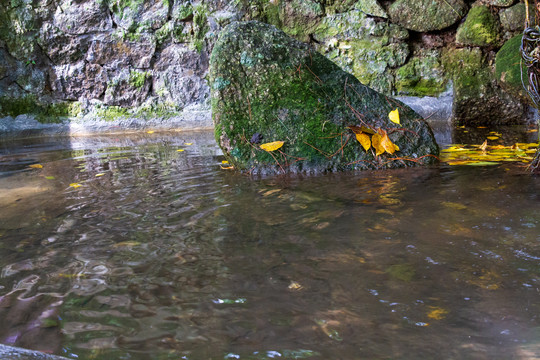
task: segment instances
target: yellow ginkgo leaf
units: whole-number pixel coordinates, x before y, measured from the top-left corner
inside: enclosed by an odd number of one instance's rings
[[[78,183],[72,183],[68,186],[75,188],[81,187],[82,185]]]
[[[180,152],[186,151],[183,149],[178,149],[175,151]]]
[[[376,156],[383,154],[385,151],[384,147],[381,144],[382,137],[381,136],[379,133],[377,133],[373,135],[371,140],[373,148],[376,150]]]
[[[152,130],[148,130],[147,132],[148,134],[152,134],[156,131]]]
[[[223,159],[222,164],[228,164],[230,163],[226,160],[224,160]]]
[[[193,143],[184,143],[184,145],[188,146],[193,145]]]
[[[381,139],[381,145],[387,153],[393,154],[395,151],[395,147],[394,145],[386,133],[384,133]]]
[[[94,177],[100,177],[105,175],[105,173],[99,173],[94,175],[96,176]]]
[[[39,164],[33,164],[28,166],[31,168],[34,168],[39,169],[43,168],[43,165]]]
[[[499,138],[499,136],[487,136],[487,139],[492,140],[498,140]]]
[[[389,117],[390,121],[391,121],[397,124],[400,124],[400,121],[399,112],[397,108],[396,109],[392,111],[389,113]]]
[[[263,144],[260,145],[260,148],[266,151],[271,152],[276,150],[282,147],[284,143],[284,141],[276,141],[272,142]]]
[[[370,149],[371,145],[371,141],[370,136],[364,133],[356,133],[356,138],[358,141],[366,151]]]

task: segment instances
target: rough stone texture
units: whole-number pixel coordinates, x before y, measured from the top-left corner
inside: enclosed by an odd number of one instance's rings
[[[440,58],[440,50],[434,49],[419,49],[407,63],[396,71],[396,82],[395,86],[399,95],[420,96],[436,96],[442,93],[447,86],[447,80],[444,75],[444,70]]]
[[[515,2],[515,0],[482,0],[481,2],[486,5],[488,6],[503,7],[508,7],[514,4]]]
[[[382,6],[375,0],[362,0],[364,1],[360,1],[356,2],[355,7],[358,11],[359,10],[368,15],[384,18],[388,18],[388,15]]]
[[[506,42],[497,53],[495,60],[495,78],[509,93],[519,98],[524,102],[531,101],[523,86],[522,80],[520,48],[522,35],[517,35]],[[523,80],[527,85],[527,71],[525,66],[523,66]]]
[[[0,358],[7,360],[11,359],[24,360],[68,360],[68,358],[42,353],[38,351],[29,350],[21,348],[4,345],[0,344]]]
[[[409,54],[409,46],[405,41],[409,35],[407,30],[399,26],[382,22],[376,22],[373,18],[367,17],[362,11],[355,10],[326,17],[312,35],[318,41],[317,49],[346,70],[353,73],[362,83],[368,84],[377,91],[392,93],[394,78],[387,70],[391,68],[396,68],[404,64]]]
[[[499,12],[499,16],[502,27],[507,31],[514,32],[520,31],[519,32],[523,31],[525,22],[526,14],[525,4],[519,3],[507,9],[503,9]]]
[[[156,45],[153,37],[148,35],[142,36],[136,41],[125,41],[121,39],[117,40],[110,36],[96,37],[92,42],[85,59],[90,63],[98,64],[108,68],[132,66],[136,68],[145,69],[149,68],[154,54]]]
[[[408,166],[433,162],[434,158],[426,155],[437,155],[438,149],[429,126],[412,110],[401,102],[387,97],[361,84],[358,80],[306,45],[291,38],[273,26],[252,21],[234,23],[225,28],[214,48],[210,62],[210,81],[212,92],[212,108],[216,138],[225,154],[238,169],[259,173],[287,171],[300,172],[311,172]],[[384,154],[377,156],[370,150],[365,151],[348,128],[349,124],[386,130],[392,140],[401,150],[393,155]],[[285,141],[283,148],[273,156],[250,142],[255,133],[261,134],[264,142]],[[400,108],[401,126],[388,121],[388,113],[396,108]],[[410,160],[391,160],[399,156]]]
[[[527,107],[522,103],[505,92],[496,85],[492,75],[480,48],[448,50],[444,55],[445,68],[453,74],[454,93],[453,116],[454,123],[460,125],[505,125],[522,123],[526,117]]]
[[[104,100],[104,104],[108,105],[126,107],[135,107],[141,105],[146,98],[150,89],[151,79],[151,74],[147,72],[143,72],[135,70],[122,70],[114,77],[110,81],[105,93]]]
[[[107,85],[108,77],[106,72],[100,65],[87,63],[81,61],[74,64],[59,65],[52,68],[50,75],[52,90],[62,96],[66,99],[75,101],[82,97],[99,98],[103,96]]]
[[[465,3],[461,0],[434,1],[430,0],[397,0],[388,8],[388,12],[392,21],[408,29],[420,32],[439,30],[449,27],[459,21],[466,13],[467,7]]]
[[[112,30],[113,25],[111,17],[109,15],[107,7],[103,5],[103,2],[98,2],[90,0],[76,2],[68,0],[63,2],[57,7],[52,25],[65,34],[74,35],[78,35],[96,32],[102,32]]]
[[[499,25],[496,19],[488,8],[484,6],[478,6],[471,8],[464,23],[459,26],[456,35],[456,42],[463,45],[482,46],[492,46],[497,44],[500,38],[499,29]]]

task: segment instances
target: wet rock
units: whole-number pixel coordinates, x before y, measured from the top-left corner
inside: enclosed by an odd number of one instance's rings
[[[68,360],[68,358],[52,355],[36,351],[15,347],[0,344],[0,358],[5,359],[30,360]]]
[[[107,73],[100,65],[87,63],[81,60],[80,62],[73,64],[60,65],[53,67],[50,75],[52,90],[58,93],[58,96],[68,100],[77,100],[80,98],[91,99],[100,98],[104,93],[107,86],[108,77]]]
[[[434,49],[421,49],[415,53],[411,59],[403,66],[396,71],[396,80],[395,87],[399,95],[418,96],[437,96],[443,92],[447,86],[448,80],[445,76],[444,69],[440,60],[440,50]]]
[[[424,32],[444,29],[456,23],[465,16],[467,9],[466,4],[461,0],[450,0],[441,2],[429,0],[397,0],[388,7],[388,12],[392,21],[408,29],[420,32]]]
[[[470,10],[464,23],[459,26],[456,35],[456,42],[464,45],[481,46],[492,46],[497,44],[500,38],[498,21],[488,8],[484,6],[475,6]]]
[[[514,4],[515,2],[515,0],[482,0],[482,3],[488,6],[501,7],[508,7]]]
[[[76,35],[86,34],[94,32],[102,32],[112,30],[113,24],[107,8],[103,2],[90,0],[76,2],[69,0],[59,4],[54,15],[53,25],[65,34]]]
[[[153,90],[154,94],[158,96],[160,102],[171,103],[178,107],[183,108],[193,102],[202,103],[206,102],[209,98],[210,94],[210,89],[207,84],[205,78],[208,68],[208,59],[204,53],[200,53],[191,49],[187,46],[182,44],[172,44],[164,49],[159,55],[154,67]]]
[[[92,40],[92,36],[85,35],[79,36],[66,34],[50,23],[46,23],[41,28],[37,42],[51,61],[57,65],[62,65],[79,62],[79,61],[83,60],[86,55]]]
[[[496,83],[480,48],[465,48],[450,50],[444,54],[444,65],[447,71],[452,77],[454,88],[453,120],[457,125],[503,125],[523,123],[527,117],[526,114],[528,110],[527,106],[500,88]]]
[[[525,4],[519,3],[509,8],[504,9],[499,12],[499,16],[502,27],[507,31],[514,32],[519,32],[523,31],[526,15]]]
[[[510,93],[524,102],[529,102],[530,99],[525,90],[522,83],[521,60],[520,49],[522,36],[520,33],[506,42],[497,53],[495,60],[495,78],[502,87]],[[523,74],[527,73],[525,66],[523,66]],[[523,80],[527,83],[527,76],[523,76]]]
[[[237,169],[263,173],[286,171],[301,172],[311,172],[407,166],[417,165],[415,161],[395,161],[390,159],[395,155],[383,154],[377,156],[371,150],[365,151],[347,127],[351,125],[365,126],[387,131],[392,142],[400,146],[399,156],[417,160],[421,163],[430,163],[438,152],[431,130],[418,114],[399,101],[389,98],[363,85],[355,78],[305,44],[291,38],[273,26],[256,22],[239,22],[226,26],[213,50],[210,62],[210,81],[212,92],[212,109],[216,138],[225,154]],[[285,141],[281,151],[271,154],[250,143],[250,138],[255,133],[260,133],[266,142]],[[389,111],[399,108],[401,116],[401,126],[387,120]],[[397,130],[403,127],[411,131]]]
[[[322,6],[319,2],[312,0],[291,0],[283,3],[283,7],[281,9],[279,18],[281,23],[281,28],[288,34],[304,40],[308,40],[308,34],[312,33],[319,23],[324,13]]]
[[[368,15],[384,18],[388,18],[388,16],[386,12],[382,6],[375,0],[366,0],[362,1],[358,1],[355,6],[356,9],[359,10]]]
[[[387,70],[403,65],[409,55],[409,46],[405,41],[409,35],[407,30],[397,25],[377,21],[357,10],[326,17],[313,34],[314,39],[318,42],[316,46],[319,51],[345,69],[351,72],[363,83],[370,86],[376,90],[390,94],[393,88],[393,75]]]
[[[149,35],[141,35],[137,41],[132,41],[120,39],[116,39],[110,35],[105,35],[94,38],[87,53],[86,60],[91,63],[98,64],[110,68],[114,68],[131,66],[136,68],[143,69],[149,68],[155,51],[156,46],[154,37]]]
[[[164,25],[167,20],[169,9],[169,1],[153,0],[146,1],[138,0],[134,0],[129,2],[113,1],[107,2],[109,9],[113,15],[113,21],[121,28],[132,34],[140,34],[145,32],[149,29],[157,29]]]
[[[104,97],[104,104],[108,105],[126,107],[133,107],[141,105],[146,98],[149,92],[151,81],[151,74],[152,73],[138,70],[129,70],[124,69],[111,78]]]

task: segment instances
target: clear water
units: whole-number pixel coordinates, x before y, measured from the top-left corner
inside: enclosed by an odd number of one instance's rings
[[[254,179],[219,168],[222,158],[210,132],[32,140],[0,143],[0,343],[33,349],[80,359],[540,359],[540,178],[528,174],[519,163],[485,167],[438,167],[306,177]]]

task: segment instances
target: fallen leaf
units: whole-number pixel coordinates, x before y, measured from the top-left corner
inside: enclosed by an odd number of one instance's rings
[[[284,141],[276,141],[272,142],[263,144],[260,145],[260,148],[268,152],[271,152],[276,150],[280,148],[284,145]]]
[[[28,166],[31,168],[34,168],[39,169],[43,168],[43,165],[39,164],[33,164]]]
[[[78,183],[72,183],[68,186],[75,188],[81,187],[82,185]]]
[[[194,144],[190,142],[191,143],[184,143],[184,145],[189,146]]]
[[[371,140],[369,136],[369,135],[366,134],[361,132],[359,133],[354,133],[356,134],[356,138],[358,141],[366,151],[370,149],[371,147]]]
[[[374,130],[365,126],[358,126],[352,125],[347,127],[352,130],[355,134],[364,133],[366,133],[372,135],[376,133]]]
[[[148,134],[152,134],[156,131],[152,130],[147,131]]]
[[[96,177],[100,177],[105,175],[105,173],[99,173],[94,176]]]
[[[480,149],[484,151],[487,149],[487,140],[485,140],[483,144],[479,146]]]
[[[538,129],[531,129],[527,131],[527,132],[531,133],[538,132]]]
[[[122,241],[124,242],[115,243],[113,246],[113,248],[126,247],[131,247],[135,246],[140,245],[140,242],[134,241]]]
[[[46,176],[44,177],[48,180],[53,180],[56,178],[53,176]]]
[[[291,281],[291,282],[288,287],[289,290],[300,290],[304,287],[302,285],[295,281]]]
[[[385,151],[391,154],[393,154],[396,150],[395,146],[389,138],[387,134],[388,133],[384,133],[381,139],[381,144]]]
[[[436,320],[441,320],[445,318],[448,313],[448,310],[438,307],[436,307],[430,306],[431,310],[427,313],[428,318]]]
[[[379,133],[377,133],[373,135],[371,140],[373,148],[376,150],[376,156],[383,154],[385,151],[384,147],[381,144],[382,137],[381,136]]]
[[[223,159],[222,164],[228,164],[230,163],[226,160],[224,160]]]
[[[400,121],[399,112],[397,108],[396,109],[392,111],[389,113],[389,117],[390,121],[391,121],[397,124],[400,124]]]
[[[186,151],[183,149],[178,149],[175,151],[180,152]]]
[[[492,140],[498,140],[499,138],[499,136],[487,136],[487,139]]]

